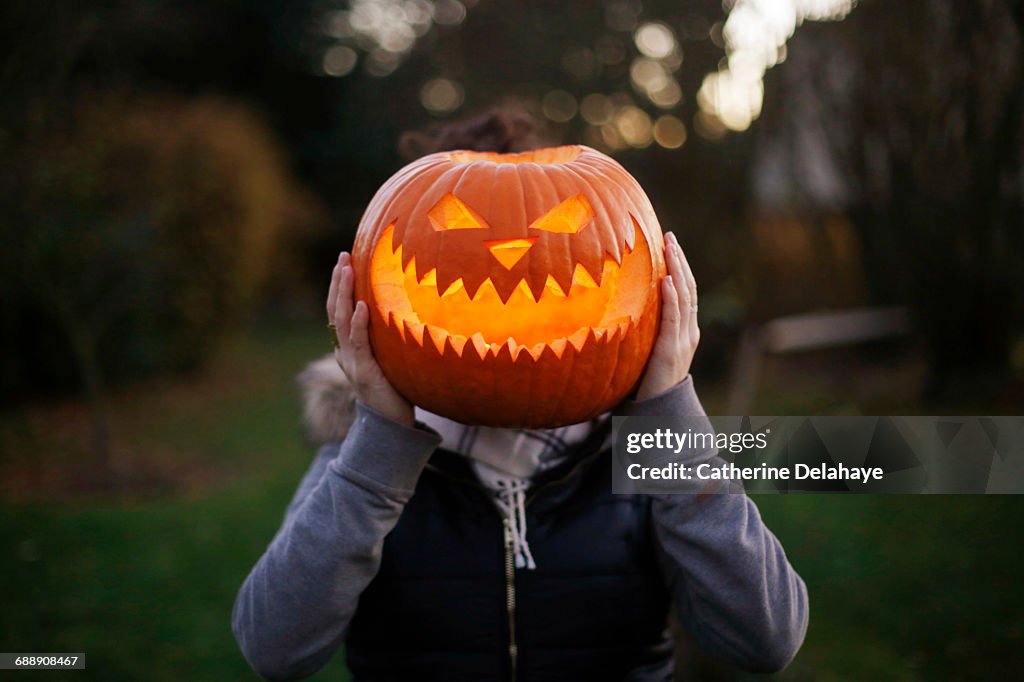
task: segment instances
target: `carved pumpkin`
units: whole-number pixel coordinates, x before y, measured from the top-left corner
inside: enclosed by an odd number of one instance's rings
[[[463,423],[500,426],[549,427],[586,420],[611,408],[635,386],[646,364],[658,323],[660,280],[664,273],[662,232],[648,198],[633,177],[611,158],[585,146],[565,146],[515,154],[463,151],[435,153],[407,165],[385,183],[372,200],[359,226],[353,253],[357,296],[368,303],[372,346],[381,368],[394,387],[414,404]]]

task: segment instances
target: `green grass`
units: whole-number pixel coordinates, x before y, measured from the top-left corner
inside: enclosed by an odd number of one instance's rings
[[[185,459],[208,459],[216,463],[199,492],[153,498],[137,494],[119,497],[5,506],[0,515],[0,651],[85,652],[87,671],[34,673],[47,679],[100,680],[257,680],[239,652],[230,629],[230,615],[235,592],[277,528],[284,509],[311,456],[301,439],[298,402],[292,379],[304,362],[325,351],[317,324],[309,324],[304,332],[259,334],[253,341],[232,344],[233,353],[218,365],[213,382],[186,380],[187,386],[160,386],[114,398],[119,408],[114,428],[134,443],[159,443],[162,452],[182,452]],[[349,678],[340,657],[314,679],[345,680]]]
[[[881,679],[904,680],[965,679],[1019,679],[1024,670],[1024,588],[1020,580],[1020,557],[1024,555],[1024,503],[1016,496],[908,496],[762,495],[755,498],[765,521],[783,543],[790,558],[808,584],[811,601],[811,624],[805,646],[784,677],[788,679]]]
[[[230,613],[237,588],[276,530],[285,506],[310,457],[298,429],[299,408],[292,378],[305,362],[325,351],[318,324],[310,323],[287,332],[265,330],[238,344],[205,377],[129,389],[115,398],[117,432],[141,454],[213,465],[202,472],[203,484],[176,492],[153,490],[117,496],[4,506],[0,519],[0,651],[86,652],[86,672],[22,674],[26,678],[86,680],[254,680],[230,633]],[[904,680],[1019,678],[1024,671],[1024,602],[1017,557],[1024,555],[1024,506],[1017,497],[762,496],[755,497],[764,517],[809,585],[813,613],[807,642],[794,664],[780,677],[789,680],[871,679]],[[12,414],[3,418],[0,446],[37,441],[44,456],[58,457],[53,448],[73,446],[73,438],[48,434],[37,419]],[[349,679],[340,656],[314,680]],[[72,450],[66,461],[83,455]]]

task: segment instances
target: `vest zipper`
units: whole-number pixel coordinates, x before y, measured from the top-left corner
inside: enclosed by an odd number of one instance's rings
[[[516,601],[514,540],[509,518],[502,516],[503,523],[506,588],[506,607],[509,630],[509,644],[508,649],[510,664],[510,682],[515,682],[517,677],[517,668],[518,648],[516,638],[515,619]],[[529,506],[541,491],[567,482],[581,469],[601,454],[601,450],[579,461],[564,475],[559,478],[540,485],[525,499],[524,506]],[[490,503],[490,491],[483,485],[457,477],[428,462],[426,468],[454,482],[464,484],[477,489],[484,493]]]
[[[514,541],[511,526],[508,518],[503,518],[505,562],[506,592],[506,603],[509,631],[509,654],[511,673],[509,682],[515,682],[517,674],[517,658],[518,652],[516,640],[515,621],[516,596],[515,591],[515,568]]]

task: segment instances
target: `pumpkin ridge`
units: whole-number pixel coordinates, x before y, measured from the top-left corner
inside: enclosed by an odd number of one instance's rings
[[[547,182],[542,167],[517,167],[521,183],[523,188],[525,220],[531,223],[542,215],[546,209],[560,202],[558,191],[551,184]],[[538,300],[543,293],[547,280],[547,276],[550,272],[550,259],[537,257],[531,258],[526,268],[528,285]],[[552,245],[558,240],[551,240]]]
[[[599,163],[597,159],[583,158],[579,166],[588,168],[616,191],[622,190],[618,199],[631,207],[629,211],[636,221],[640,222],[636,214],[649,214],[641,225],[641,230],[649,241],[654,235],[648,235],[649,230],[645,226],[653,220],[654,224],[658,225],[656,217],[648,199],[639,186],[628,172],[612,158],[609,163]],[[627,231],[628,239],[632,240],[632,236]]]
[[[587,258],[599,258],[603,261],[605,257],[610,255],[616,264],[621,266],[622,254],[618,244],[618,233],[619,229],[606,204],[602,195],[595,193],[590,201],[591,207],[595,215],[594,222],[609,226],[612,232],[610,240],[600,239],[597,242],[596,254],[589,253],[581,254],[576,251],[586,248],[588,244],[585,240],[574,240],[571,244],[574,259],[580,262],[586,262]],[[593,179],[583,173],[583,169],[576,167],[566,167],[565,171],[575,176],[577,182],[587,187],[592,187]],[[597,280],[599,285],[601,280]]]
[[[403,224],[407,225],[413,216],[425,216],[447,193],[455,194],[454,190],[461,183],[468,172],[469,167],[443,166],[444,170],[422,193],[414,203],[411,210],[404,218]],[[412,256],[419,256],[425,272],[431,269],[437,269],[438,253],[443,249],[445,233],[437,233],[441,237],[428,239],[417,237],[417,231],[406,229],[400,232],[396,229],[396,237],[405,250],[406,255],[403,262],[403,270]],[[437,275],[442,281],[445,277],[445,273],[438,271]],[[471,205],[469,208],[480,215]],[[445,191],[448,186],[451,190]]]
[[[610,193],[615,194],[618,202],[627,207],[626,212],[631,215],[643,205],[634,194],[643,192],[634,192],[640,188],[622,186],[625,182],[625,178],[618,177],[623,169],[619,166],[610,164],[594,164],[585,164],[587,169],[604,184],[606,183],[613,188]],[[633,230],[622,229],[623,240],[617,240],[616,249],[621,250],[621,245],[624,241],[631,249],[635,248]],[[606,204],[606,198],[601,196],[602,206]],[[647,239],[646,233],[641,225],[641,230]],[[632,181],[632,176],[625,175]]]
[[[467,171],[451,191],[458,196],[463,197],[462,201],[486,221],[490,219],[491,198],[497,174],[496,166],[475,162],[467,165]],[[450,256],[442,262],[437,262],[439,283],[453,281],[452,277],[461,274],[463,285],[472,298],[484,281],[484,270],[481,263],[475,263],[464,250],[459,252],[455,238],[449,239],[449,234],[441,232],[441,240],[437,241],[439,253],[443,248]],[[472,195],[476,198],[471,204],[468,200],[468,195]],[[493,231],[494,225],[489,221],[488,225]],[[478,171],[471,174],[469,170]]]
[[[622,345],[621,341],[615,337],[614,331],[610,331],[605,337],[603,341],[606,350],[613,351],[604,355],[611,355],[611,361],[606,372],[604,382],[599,392],[595,390],[592,395],[600,395],[602,400],[609,393],[617,371],[620,361],[620,353]],[[611,329],[616,330],[617,326]]]
[[[544,255],[548,258],[545,268],[548,276],[553,276],[563,291],[568,291],[571,285],[574,262],[571,242],[575,241],[574,236],[566,234],[550,234],[548,240],[549,247]],[[567,166],[545,166],[540,168],[540,174],[551,188],[556,200],[549,205],[549,210],[554,207],[571,198],[572,194],[564,190],[563,183],[559,181]],[[543,283],[547,286],[547,276]],[[546,211],[540,215],[546,215]]]
[[[450,170],[443,165],[432,160],[423,159],[424,172],[416,175],[410,179],[408,184],[402,185],[403,192],[396,192],[391,201],[382,208],[386,209],[384,218],[395,222],[395,229],[396,241],[403,245],[405,241],[405,234],[408,228],[408,218],[410,209],[414,212],[419,210],[419,202],[430,193],[431,188],[443,184]],[[411,201],[409,199],[410,194],[417,198]],[[407,202],[412,205],[406,206]]]
[[[412,171],[404,181],[398,184],[411,188],[415,188],[422,184],[429,186],[435,184],[445,171],[444,167],[434,163],[424,163],[419,166],[412,164]],[[377,193],[383,195],[387,198],[376,208],[372,202],[367,211],[376,210],[385,220],[396,224],[396,230],[401,234],[402,230],[397,225],[401,216],[394,216],[396,203],[400,202],[403,198],[402,194],[397,192],[388,196],[384,193],[392,188],[390,179]]]

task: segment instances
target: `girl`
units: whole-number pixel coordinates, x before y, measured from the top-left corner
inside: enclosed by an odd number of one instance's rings
[[[235,605],[232,624],[244,656],[267,679],[295,679],[315,673],[343,645],[355,680],[600,680],[665,681],[673,678],[672,642],[666,626],[670,608],[702,648],[742,668],[765,673],[785,667],[802,643],[808,620],[807,589],[746,494],[612,495],[608,416],[560,429],[528,431],[465,426],[415,408],[393,389],[376,363],[369,343],[367,304],[354,300],[351,255],[342,252],[332,275],[326,311],[338,337],[335,360],[343,373],[327,379],[326,386],[341,386],[355,397],[354,418],[346,434],[330,433],[290,504],[283,525],[242,586]],[[617,408],[616,415],[704,416],[689,370],[699,340],[696,281],[673,234],[665,235],[666,276],[663,281],[660,331],[635,395]],[[505,152],[530,148],[523,119],[495,113],[441,132],[432,151],[457,148]],[[327,417],[336,422],[348,403],[342,399]],[[691,458],[705,460],[714,453],[691,452]]]

